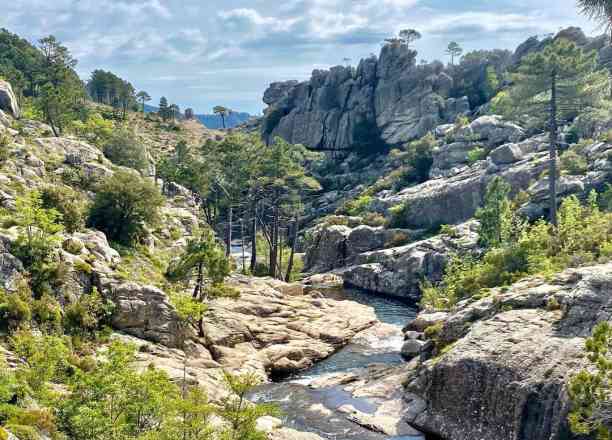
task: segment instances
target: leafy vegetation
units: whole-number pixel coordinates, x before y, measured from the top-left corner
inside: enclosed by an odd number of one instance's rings
[[[609,259],[612,255],[612,214],[601,210],[598,202],[607,199],[592,192],[588,201],[584,206],[574,195],[564,199],[559,210],[559,219],[557,229],[542,219],[531,226],[519,218],[507,196],[508,187],[498,181],[489,186],[485,206],[479,213],[482,222],[481,241],[488,249],[481,258],[462,256],[453,257],[445,269],[443,280],[437,287],[427,283],[422,286],[423,296],[420,304],[426,308],[451,310],[461,299],[480,297],[487,294],[488,289],[509,285],[526,276],[537,274],[551,274],[569,267],[574,267]]]
[[[154,183],[141,178],[128,171],[117,171],[113,176],[109,178],[99,187],[89,214],[88,225],[104,232],[109,239],[124,244],[133,244],[146,235],[146,224],[155,224],[159,218],[159,209],[163,202],[163,198]]]
[[[571,378],[568,389],[570,397],[573,402],[573,408],[568,417],[572,431],[576,434],[593,435],[599,440],[607,440],[611,438],[612,434],[608,423],[610,387],[609,379],[612,368],[611,356],[612,342],[612,325],[608,322],[601,322],[593,329],[592,336],[585,341],[586,357],[592,367],[581,371]]]

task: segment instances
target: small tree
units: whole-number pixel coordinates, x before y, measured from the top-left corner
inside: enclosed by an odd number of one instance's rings
[[[184,113],[185,119],[190,120],[194,118],[194,110],[191,108],[186,108],[185,111],[185,115]]]
[[[32,191],[23,196],[17,198],[15,202],[16,207],[14,212],[3,214],[19,227],[19,234],[15,246],[19,248],[18,254],[27,267],[37,262],[45,261],[50,255],[53,249],[59,244],[61,239],[60,234],[63,230],[61,223],[61,214],[55,209],[46,209],[43,204],[39,191]]]
[[[545,47],[543,51],[530,54],[523,59],[513,79],[514,85],[508,93],[509,105],[502,106],[507,115],[518,116],[528,115],[534,125],[545,126],[549,134],[549,185],[550,221],[555,227],[557,223],[557,152],[559,140],[559,125],[576,117],[578,113],[600,105],[608,86],[608,78],[598,70],[596,53],[593,51],[588,53],[579,48],[572,42],[562,39],[558,39]]]
[[[422,36],[420,32],[414,29],[405,29],[400,31],[399,36],[399,37],[403,44],[404,44],[409,47],[410,47],[412,43],[422,38]]]
[[[145,103],[151,101],[152,98],[150,96],[146,91],[140,91],[136,96],[138,101],[141,103],[142,107],[142,112],[145,113]]]
[[[103,231],[112,240],[124,244],[131,244],[144,236],[146,232],[146,224],[156,223],[159,218],[159,210],[164,200],[159,191],[153,182],[141,178],[131,172],[120,170],[110,177],[101,185],[96,195],[89,214],[88,225]]]
[[[272,404],[252,404],[247,398],[247,394],[255,387],[260,384],[261,380],[253,373],[249,373],[241,375],[233,375],[224,371],[224,377],[231,394],[223,400],[219,413],[229,424],[228,428],[222,433],[222,440],[265,440],[268,438],[266,434],[256,429],[256,423],[258,419],[264,416],[278,416],[280,413],[277,406]]]
[[[158,113],[161,118],[165,121],[170,117],[170,112],[168,102],[166,97],[162,96],[159,103],[158,109]]]
[[[197,237],[189,241],[183,254],[171,264],[167,271],[166,276],[173,281],[183,280],[188,281],[195,277],[195,284],[192,297],[204,304],[211,298],[224,296],[231,297],[237,296],[237,292],[224,286],[223,281],[229,274],[231,270],[230,260],[226,256],[223,249],[216,241],[214,234],[211,230],[206,229]],[[199,331],[203,336],[203,316],[199,317]]]
[[[488,247],[496,247],[501,245],[506,242],[509,238],[512,225],[512,215],[511,203],[508,197],[511,189],[509,184],[500,177],[496,176],[487,186],[484,202],[484,206],[476,212],[476,218],[480,221],[479,232],[479,240],[482,245]]]
[[[581,371],[571,378],[569,385],[569,395],[573,402],[573,408],[568,417],[572,431],[577,434],[587,435],[594,434],[598,440],[609,440],[612,436],[610,428],[609,419],[612,403],[610,399],[610,376],[612,372],[612,327],[609,322],[602,322],[595,327],[591,337],[586,340],[586,357],[595,368]]]
[[[226,126],[226,117],[230,114],[231,110],[223,106],[215,106],[213,109],[213,113],[218,115],[221,117],[222,121],[222,125],[225,130]]]
[[[456,42],[452,41],[453,42],[450,42],[446,50],[446,54],[448,54],[451,58],[451,65],[454,65],[454,62],[455,58],[460,56],[463,52],[463,50],[460,45]]]
[[[147,152],[145,146],[138,140],[133,132],[125,126],[112,133],[111,137],[107,140],[103,146],[104,155],[112,162],[117,165],[133,168],[141,172],[147,169],[149,162]]]

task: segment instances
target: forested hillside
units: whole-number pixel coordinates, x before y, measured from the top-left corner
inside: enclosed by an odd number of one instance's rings
[[[591,37],[572,26],[549,36],[528,38],[513,51],[493,49],[465,52],[458,41],[447,44],[448,63],[420,61],[414,42],[431,37],[409,28],[383,41],[380,55],[313,73],[311,80],[274,83],[262,95],[268,106],[260,122],[218,104],[211,115],[197,115],[162,96],[154,108],[149,93],[134,87],[138,80],[95,68],[86,80],[79,79],[71,50],[51,35],[33,44],[5,30],[0,31],[0,440],[386,440],[390,439],[499,440],[573,440],[610,438],[610,375],[612,330],[612,115],[609,35]],[[585,0],[583,13],[610,23],[609,10]]]

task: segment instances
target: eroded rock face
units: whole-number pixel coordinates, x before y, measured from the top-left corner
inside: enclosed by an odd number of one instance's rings
[[[342,271],[342,277],[347,284],[364,289],[415,301],[420,300],[420,282],[425,279],[434,282],[441,280],[447,262],[453,254],[465,254],[477,251],[477,222],[470,222],[456,227],[456,236],[441,235],[428,239],[408,244],[403,246],[362,253],[356,257],[355,264]]]
[[[597,266],[567,270],[548,282],[537,277],[524,280],[504,291],[494,290],[488,298],[462,305],[444,320],[440,337],[442,342],[454,344],[440,358],[426,362],[412,377],[407,387],[406,399],[414,402],[415,410],[409,421],[417,428],[453,440],[481,439],[486,440],[553,440],[574,438],[568,429],[566,419],[569,406],[566,384],[571,375],[584,367],[584,342],[597,322],[611,319],[612,263]]]
[[[134,336],[160,343],[168,347],[180,347],[182,342],[179,320],[175,310],[164,292],[152,286],[142,285],[132,282],[112,286],[109,291],[116,306],[112,320],[113,327]]]
[[[442,64],[415,65],[416,53],[405,46],[391,44],[383,47],[379,58],[373,57],[362,60],[357,68],[337,66],[327,71],[315,70],[310,81],[301,83],[293,82],[273,83],[264,95],[264,102],[269,105],[262,125],[265,137],[271,139],[278,135],[292,143],[300,143],[310,147],[326,150],[343,150],[355,145],[373,148],[376,143],[399,144],[422,136],[442,123],[455,121],[456,115],[470,112],[468,98],[450,98],[449,94],[453,84],[452,78],[445,72]]]
[[[17,99],[10,84],[6,81],[0,80],[0,109],[8,113],[15,118],[19,118],[21,114]]]
[[[499,176],[511,185],[513,194],[526,189],[537,179],[546,168],[547,164],[547,153],[535,153],[524,155],[519,162],[503,165],[496,165],[491,162],[481,161],[469,167],[464,167],[451,176],[432,179],[424,183],[403,190],[396,194],[377,198],[374,203],[377,209],[384,212],[390,207],[403,203],[407,204],[405,215],[407,227],[428,229],[437,227],[443,224],[456,224],[466,221],[471,218],[482,204],[487,185],[495,176]]]

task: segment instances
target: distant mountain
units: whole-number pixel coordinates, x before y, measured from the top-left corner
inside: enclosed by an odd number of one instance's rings
[[[215,114],[196,114],[195,118],[199,120],[205,127],[212,129],[219,129],[223,128],[222,118]],[[251,115],[245,112],[233,112],[225,118],[226,128],[233,128],[244,123],[250,119]],[[145,112],[150,113],[157,112],[159,108],[145,104]]]
[[[197,115],[196,113],[195,117],[204,125],[208,128],[213,129],[218,129],[223,128],[223,123],[221,117],[215,114],[203,114]],[[251,116],[249,113],[243,112],[233,112],[225,118],[226,128],[233,128],[249,120]]]

